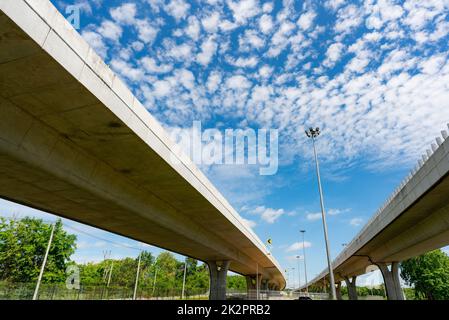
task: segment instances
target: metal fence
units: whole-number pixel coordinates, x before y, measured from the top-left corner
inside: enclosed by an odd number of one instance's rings
[[[38,300],[133,300],[133,288],[101,285],[80,286],[80,289],[69,289],[63,284],[48,284],[44,283],[40,286]],[[226,294],[227,300],[298,300],[300,296],[308,295],[312,300],[326,300],[329,298],[327,293],[301,293],[290,291],[285,291],[251,290],[235,290],[229,289]],[[136,300],[207,300],[209,295],[208,290],[200,289],[186,289],[183,297],[181,288],[166,289],[160,288],[138,288],[136,296]],[[0,300],[31,300],[35,289],[36,283],[18,283],[0,282]]]
[[[95,286],[80,286],[80,289],[69,289],[63,284],[41,284],[38,296],[38,300],[129,300],[133,299],[133,288],[112,286],[108,287],[99,285]],[[163,289],[143,288],[137,290],[136,299],[141,300],[178,300],[182,299],[191,300],[203,300],[208,298],[208,290],[201,289],[199,290],[186,289],[182,297],[182,289]],[[34,283],[0,283],[0,300],[30,300],[32,299],[36,284]]]

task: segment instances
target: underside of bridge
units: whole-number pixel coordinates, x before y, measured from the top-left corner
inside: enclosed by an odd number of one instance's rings
[[[0,197],[151,244],[216,265],[229,264],[229,269],[244,275],[254,275],[258,269],[262,277],[280,290],[285,286],[285,280],[280,267],[257,236],[243,222],[238,214],[192,162],[178,151],[157,122],[145,109],[120,80],[104,63],[48,1],[2,0],[0,4]]]

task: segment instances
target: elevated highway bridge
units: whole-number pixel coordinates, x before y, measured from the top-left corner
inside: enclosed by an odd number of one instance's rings
[[[379,268],[383,276],[388,298],[398,300],[405,299],[400,285],[399,263],[404,260],[449,245],[449,141],[447,131],[442,131],[442,137],[437,139],[420,159],[417,166],[400,185],[362,229],[344,249],[333,262],[334,276],[337,283],[337,297],[341,282],[345,280],[351,298],[356,299],[356,278],[375,267]],[[330,279],[327,268],[313,279],[309,284],[321,285]]]
[[[209,264],[211,285],[210,299],[225,299],[226,275],[228,269],[248,277],[248,289],[260,288],[281,289],[285,288],[285,279],[280,266],[261,241],[220,193],[186,156],[179,152],[164,130],[118,77],[102,60],[48,0],[0,0],[0,197],[201,260]]]

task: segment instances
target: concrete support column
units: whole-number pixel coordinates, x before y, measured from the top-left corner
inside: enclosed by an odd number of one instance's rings
[[[348,291],[349,299],[352,300],[356,300],[358,299],[357,295],[356,284],[356,276],[352,276],[352,281],[349,277],[345,276],[344,278]]]
[[[268,280],[264,279],[266,280],[262,280],[261,290],[264,291],[268,291],[269,289],[269,284]]]
[[[209,300],[226,300],[226,282],[227,272],[229,267],[230,261],[208,261],[207,263],[209,268],[210,278],[210,287]]]
[[[391,271],[386,263],[376,263],[382,273],[386,290],[388,300],[404,300],[404,295],[400,284],[399,273],[399,262],[393,262],[391,265]]]
[[[336,296],[337,300],[344,300],[342,299],[341,286],[341,281],[338,281],[336,284]]]
[[[255,275],[248,275],[246,276],[247,290],[247,298],[250,300],[256,300],[257,298],[257,279],[259,282],[258,287],[259,285],[259,292],[261,289],[262,277],[260,274],[258,277]]]

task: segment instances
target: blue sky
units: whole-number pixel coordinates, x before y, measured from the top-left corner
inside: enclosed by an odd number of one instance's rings
[[[321,164],[332,256],[336,256],[384,201],[415,164],[420,156],[449,121],[449,63],[448,58],[449,0],[409,1],[380,0],[358,1],[268,1],[246,0],[241,1],[127,0],[86,0],[70,1],[52,0],[63,14],[67,5],[76,4],[81,8],[80,33],[122,78],[151,113],[169,130],[178,127],[191,127],[193,121],[198,120],[207,128],[273,128],[279,130],[279,170],[275,176],[260,176],[256,166],[200,166],[202,170],[262,239],[273,238],[273,254],[285,268],[297,267],[294,257],[298,253],[301,228],[306,230],[309,280],[326,266],[322,227],[319,215],[319,201],[310,143],[304,135],[304,128],[313,125],[323,129],[317,143]],[[85,239],[86,244],[76,252],[79,260],[97,259],[108,245]],[[91,232],[113,241],[129,243],[138,248],[140,244],[89,228]],[[5,212],[27,211],[2,202]],[[112,251],[119,255],[126,255],[124,248],[114,247]]]

